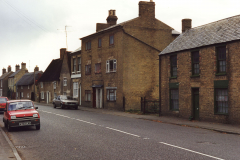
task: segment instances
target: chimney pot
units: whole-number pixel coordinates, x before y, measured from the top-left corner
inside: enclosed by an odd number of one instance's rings
[[[107,18],[107,23],[111,25],[109,26],[113,25],[116,25],[117,19],[118,19],[116,15],[116,11],[114,10],[109,10],[109,16]]]
[[[11,66],[9,64],[8,68],[8,72],[11,72]]]
[[[2,70],[2,75],[6,73],[6,69],[4,67]]]

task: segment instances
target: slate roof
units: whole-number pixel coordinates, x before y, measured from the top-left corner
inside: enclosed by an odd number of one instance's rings
[[[240,40],[240,15],[236,15],[238,16],[235,16],[224,19],[191,29],[186,31],[182,34],[179,36],[162,51],[159,55],[181,51],[200,47],[216,44],[232,41],[236,40]]]
[[[38,81],[39,82],[47,82],[57,81],[61,80],[59,79],[62,66],[62,64],[63,60],[58,59],[54,59],[54,61],[53,59],[47,68]]]
[[[21,69],[19,69],[19,70],[10,75],[9,78],[13,77],[21,71]]]
[[[78,48],[74,51],[69,54],[71,54],[81,51],[81,47]]]
[[[34,72],[29,72],[31,73],[25,73],[22,77],[16,84],[17,85],[22,85],[20,86],[28,85],[32,85],[34,82]],[[39,77],[39,73],[42,73],[42,71],[36,71],[35,74],[35,79],[36,81]]]
[[[7,77],[7,76],[12,74],[14,72],[7,72],[3,74],[0,78],[0,80],[1,80]]]

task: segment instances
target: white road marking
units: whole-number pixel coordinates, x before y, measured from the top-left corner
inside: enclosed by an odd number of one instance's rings
[[[194,153],[202,155],[208,157],[219,160],[225,160],[223,159],[209,155],[198,152],[188,149],[177,146],[162,142],[159,142],[159,143],[173,147],[188,151]]]
[[[109,129],[119,132],[123,133],[137,137],[141,137],[140,136],[133,134],[129,133],[119,130],[108,127],[105,128]]]

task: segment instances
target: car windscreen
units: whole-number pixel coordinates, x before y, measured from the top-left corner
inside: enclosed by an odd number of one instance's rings
[[[0,103],[6,103],[7,101],[7,99],[5,98],[0,98]]]
[[[10,103],[8,109],[9,111],[16,110],[32,109],[34,108],[33,105],[33,103],[32,102],[12,102],[14,103]]]

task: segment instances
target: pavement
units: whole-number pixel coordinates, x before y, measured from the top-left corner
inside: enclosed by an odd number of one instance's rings
[[[79,110],[87,111],[92,112],[96,112],[104,114],[109,114],[119,116],[127,117],[131,118],[147,120],[152,121],[159,123],[164,123],[183,126],[188,127],[192,127],[205,129],[219,132],[229,134],[233,134],[240,135],[240,125],[225,124],[219,123],[206,122],[198,121],[190,121],[187,119],[180,118],[176,117],[166,116],[160,116],[157,114],[144,114],[146,115],[141,114],[125,112],[114,110],[102,109],[98,109],[80,106],[79,105]],[[6,160],[10,159],[13,160],[18,159],[16,160],[21,160],[16,153],[16,149],[12,147],[11,141],[6,137],[6,134],[0,126],[0,160]],[[52,107],[52,104],[39,103],[35,102],[34,101],[35,106],[42,105]]]

